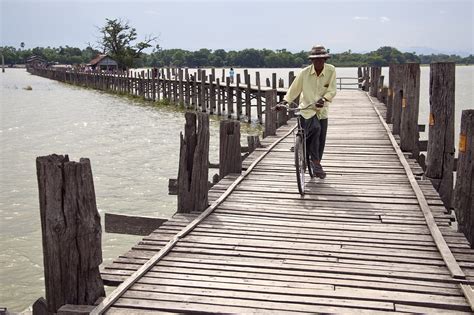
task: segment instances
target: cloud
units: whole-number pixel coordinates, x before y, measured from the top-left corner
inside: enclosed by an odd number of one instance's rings
[[[352,19],[357,21],[362,20],[367,20],[370,18],[363,16],[354,16]]]
[[[379,18],[379,21],[383,23],[391,21],[390,20],[388,17],[384,16],[383,16]]]

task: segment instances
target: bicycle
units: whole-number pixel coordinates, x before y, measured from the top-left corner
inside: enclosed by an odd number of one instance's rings
[[[312,164],[309,154],[306,149],[306,134],[304,129],[301,123],[301,117],[300,113],[301,110],[296,103],[292,103],[289,105],[286,103],[278,103],[273,109],[283,108],[288,111],[293,111],[297,119],[297,128],[293,131],[294,137],[294,142],[295,164],[297,183],[299,192],[302,197],[305,193],[305,178],[306,168],[308,169],[308,173],[312,179],[314,176]],[[313,103],[301,109],[309,108],[317,103]],[[295,105],[297,107],[291,107],[290,105]]]

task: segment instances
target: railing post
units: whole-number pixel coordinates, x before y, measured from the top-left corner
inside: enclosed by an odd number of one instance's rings
[[[463,232],[470,243],[472,249],[474,246],[474,181],[473,183],[474,174],[473,170],[474,166],[473,160],[474,156],[474,110],[464,110],[462,112],[459,141],[457,170],[455,192],[454,205],[456,216],[458,220],[458,225],[459,231]]]
[[[178,193],[177,212],[186,213],[194,211],[202,211],[208,207],[208,182],[209,140],[210,136],[209,129],[209,116],[204,113],[197,113],[187,112],[185,115],[186,122],[184,135],[180,133],[180,155],[178,175]]]
[[[46,299],[49,312],[55,313],[63,304],[91,305],[100,297],[105,296],[104,286],[99,271],[99,266],[102,262],[100,217],[97,208],[91,167],[89,159],[81,158],[79,162],[70,162],[68,156],[50,155],[36,158],[42,236]]]
[[[400,64],[398,65],[394,65],[394,71],[393,76],[394,78],[392,96],[392,121],[393,127],[392,132],[395,136],[400,134],[401,117],[402,107],[402,100],[404,96],[403,84],[404,78],[405,70],[407,66],[406,64]]]
[[[265,91],[265,98],[266,102],[265,111],[265,124],[264,137],[270,136],[276,134],[276,111],[272,110],[272,109],[276,104],[276,90],[272,89],[273,90],[269,90]]]
[[[420,84],[420,65],[417,63],[409,63],[407,65],[404,77],[404,82],[403,86],[404,94],[402,101],[402,109],[400,131],[400,146],[403,151],[412,153],[412,157],[418,157],[419,153],[418,140],[419,140],[418,123],[419,100]]]
[[[455,63],[434,63],[430,65],[430,85],[429,89],[430,97],[430,107],[429,130],[426,165],[425,175],[430,179],[434,187],[439,193],[442,200],[448,211],[451,207],[451,200],[453,188],[454,149],[455,86]]]
[[[220,122],[220,138],[219,161],[219,177],[222,178],[231,173],[236,173],[240,174],[242,169],[242,165],[241,148],[240,139],[241,135],[240,130],[240,123],[236,121],[230,120],[224,120]]]

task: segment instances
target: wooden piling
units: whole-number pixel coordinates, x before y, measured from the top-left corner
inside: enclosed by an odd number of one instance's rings
[[[226,106],[228,119],[232,117],[233,109],[233,92],[231,87],[230,86],[230,77],[227,77],[226,80],[226,95],[227,104]]]
[[[455,63],[434,63],[430,65],[430,85],[429,89],[430,97],[430,105],[429,132],[425,174],[431,181],[434,187],[438,192],[446,208],[450,210],[453,187],[454,147],[455,87]]]
[[[240,74],[237,74],[236,77],[236,86],[235,90],[236,96],[236,106],[237,120],[241,120],[240,119],[242,115],[242,92],[240,88],[241,78]]]
[[[219,78],[216,79],[217,97],[217,114],[220,116],[222,113],[222,102],[221,91],[220,82]]]
[[[92,173],[89,159],[81,158],[79,162],[70,162],[68,156],[52,155],[36,158],[42,235],[46,298],[49,312],[54,313],[64,304],[78,304],[91,305],[100,297],[105,296],[104,286],[99,271],[99,266],[102,262],[100,217],[97,208]]]
[[[249,73],[248,75],[248,70],[244,70],[245,86],[246,84],[245,93],[245,105],[246,111],[245,109],[245,114],[247,118],[247,122],[251,123],[251,81]]]
[[[393,106],[393,90],[394,78],[395,74],[394,71],[395,65],[390,63],[389,68],[389,81],[388,85],[386,105],[387,107],[386,118],[386,122],[390,124],[391,122],[392,124]]]
[[[263,120],[262,115],[263,110],[262,109],[262,95],[260,78],[260,74],[257,70],[256,75],[257,94],[257,118],[260,124],[262,124]]]
[[[262,147],[261,142],[260,144],[260,139],[258,135],[249,135],[248,137],[247,135],[248,150],[249,154],[253,152],[256,148],[258,148]]]
[[[358,88],[361,89],[362,89],[363,76],[362,73],[362,69],[359,65],[358,70]]]
[[[404,79],[403,89],[404,93],[402,101],[402,108],[400,130],[400,148],[406,152],[411,152],[413,157],[418,157],[419,153],[418,142],[419,138],[418,125],[419,97],[420,87],[420,65],[417,63],[410,63],[406,65]]]
[[[240,174],[242,169],[241,147],[240,140],[241,135],[240,132],[240,123],[236,121],[228,120],[224,120],[220,122],[219,167],[219,177],[222,178],[231,173],[236,173]]]
[[[456,181],[455,192],[454,205],[456,216],[458,220],[458,225],[459,231],[463,232],[470,243],[472,249],[474,246],[474,174],[474,165],[473,161],[474,157],[474,110],[471,109],[462,111],[458,152],[458,157]]]
[[[402,107],[402,100],[404,96],[403,86],[405,70],[407,66],[406,64],[398,64],[394,66],[393,76],[394,80],[393,82],[392,101],[392,123],[393,125],[392,132],[395,136],[400,134],[401,117]]]
[[[186,213],[194,211],[202,211],[208,207],[208,171],[209,149],[209,116],[204,113],[198,113],[188,112],[184,114],[186,119],[185,128],[185,132],[180,134],[180,155],[178,175],[178,193],[177,212]]]
[[[264,137],[270,136],[276,134],[276,111],[271,109],[276,105],[276,90],[272,89],[273,90],[269,90],[265,91],[265,122]]]

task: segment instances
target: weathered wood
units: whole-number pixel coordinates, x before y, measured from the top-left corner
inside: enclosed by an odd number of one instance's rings
[[[93,305],[77,305],[67,304],[65,305],[64,305],[59,309],[57,314],[60,315],[83,315],[90,314],[90,312],[96,307]]]
[[[400,133],[401,116],[402,110],[402,99],[404,98],[404,94],[403,87],[405,70],[408,66],[405,64],[393,64],[393,73],[389,76],[391,81],[393,77],[392,90],[392,125],[393,123],[392,131],[394,135],[399,135]]]
[[[404,93],[402,101],[402,108],[400,130],[400,146],[403,151],[412,153],[412,156],[416,158],[419,154],[418,141],[419,141],[418,124],[419,99],[420,87],[420,65],[417,63],[410,63],[406,65],[403,86]]]
[[[232,117],[233,109],[233,90],[230,86],[230,79],[228,76],[226,79],[226,100],[227,106],[226,104],[227,112],[227,117],[230,118]]]
[[[458,222],[459,231],[463,232],[470,243],[472,249],[474,246],[474,174],[473,170],[474,150],[474,110],[463,110],[462,112],[458,152],[458,157],[456,181],[455,191],[454,206]]]
[[[236,86],[235,90],[236,98],[236,108],[237,120],[241,120],[240,119],[242,115],[242,91],[240,87],[241,79],[241,78],[240,74],[237,74],[236,77]]]
[[[247,135],[248,151],[250,153],[251,153],[257,148],[261,148],[262,146],[260,142],[260,139],[258,135],[249,135],[248,137]]]
[[[358,70],[358,88],[361,89],[362,89],[362,84],[364,79],[362,73],[362,69],[359,65]],[[291,83],[290,84],[291,86]]]
[[[49,311],[56,312],[62,305],[71,303],[78,304],[91,305],[100,297],[105,295],[104,287],[99,272],[99,266],[102,262],[100,217],[97,209],[91,167],[88,159],[81,158],[79,162],[70,162],[68,156],[50,155],[36,158],[42,232],[46,298]]]
[[[276,104],[276,91],[272,89],[273,90],[269,90],[265,91],[265,124],[264,137],[270,136],[276,134],[276,111],[272,109]]]
[[[208,176],[209,144],[209,116],[202,113],[193,113],[187,112],[185,115],[186,122],[184,135],[180,133],[180,158],[178,174],[178,212],[184,212],[201,211],[208,207],[208,186],[207,188]]]
[[[53,313],[48,311],[48,305],[46,300],[42,297],[40,297],[40,298],[36,300],[32,306],[32,311],[33,315],[51,315],[55,313]],[[7,315],[9,313],[5,313],[1,315]]]
[[[241,151],[240,136],[241,138],[240,129],[240,124],[241,123],[229,120],[224,120],[220,122],[220,133],[219,158],[219,177],[222,178],[228,174],[233,173],[240,174],[242,170],[242,164]]]
[[[377,98],[380,102],[384,102],[382,100],[382,92],[384,81],[384,77],[385,76],[381,75],[381,67],[380,69],[380,74],[378,75],[377,92]]]
[[[262,96],[260,78],[260,74],[257,70],[256,75],[257,94],[257,118],[260,124],[261,123],[263,122],[263,118],[262,111],[263,113],[262,106]]]
[[[430,178],[435,188],[439,193],[444,204],[447,209],[451,209],[451,203],[453,187],[454,147],[455,87],[455,63],[434,63],[430,65],[430,105],[429,132],[425,175]]]
[[[133,235],[140,235],[144,236],[148,235],[161,226],[167,219],[153,217],[137,216],[133,216],[115,213],[106,212],[104,220],[105,222],[105,232],[109,233],[113,233]]]

